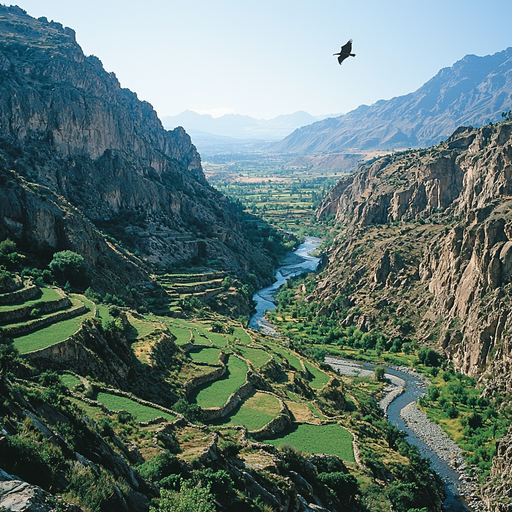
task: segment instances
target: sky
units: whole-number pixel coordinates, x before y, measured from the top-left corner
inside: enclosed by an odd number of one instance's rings
[[[445,67],[449,67],[469,53],[482,56],[496,53],[512,46],[512,33],[508,27],[512,18],[512,0],[150,0],[20,0],[16,3],[34,17],[45,17],[75,29],[78,41],[86,55],[95,55],[102,61],[106,70],[115,73],[122,86],[136,92],[139,98],[151,103],[161,118],[178,114],[187,109],[216,116],[227,112],[268,119],[302,110],[314,115],[339,114],[348,112],[363,104],[367,105],[413,92]],[[333,55],[351,37],[356,57],[347,59],[341,67]]]

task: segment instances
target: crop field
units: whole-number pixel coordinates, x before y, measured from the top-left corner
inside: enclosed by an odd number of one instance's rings
[[[280,410],[280,404],[278,399],[272,394],[256,392],[245,401],[238,410],[223,423],[229,425],[240,425],[244,426],[250,431],[260,429],[278,415]]]
[[[64,374],[59,376],[62,384],[65,386],[70,389],[79,384],[82,382],[79,378],[73,375],[69,374]]]
[[[314,377],[308,382],[310,386],[315,389],[320,389],[329,382],[330,378],[327,374],[317,368],[309,363],[303,359],[303,363],[306,368]]]
[[[184,345],[190,342],[191,336],[191,331],[185,328],[177,327],[172,324],[167,323],[168,328],[172,335],[176,337],[175,343],[178,345]]]
[[[14,304],[2,305],[0,307],[0,311],[11,311],[23,306],[36,306],[40,302],[47,302],[56,301],[62,298],[56,289],[50,288],[41,288],[41,295],[39,298],[30,300],[25,302],[19,302]]]
[[[244,329],[240,327],[236,327],[233,332],[232,334],[228,335],[228,339],[231,341],[236,341],[234,340],[238,339],[240,343],[247,344],[251,344],[252,340],[249,335]]]
[[[79,300],[75,298],[72,299],[73,305],[75,306],[82,302],[86,305],[88,311],[82,315],[65,320],[60,321],[26,335],[18,337],[14,339],[14,347],[18,349],[20,353],[24,354],[32,351],[42,349],[66,339],[75,333],[79,328],[81,323],[87,318],[94,316],[94,304],[90,301],[81,297]]]
[[[98,392],[96,399],[97,401],[104,404],[110,411],[125,410],[128,412],[139,422],[148,421],[157,417],[162,416],[168,421],[172,421],[176,419],[176,416],[170,414],[160,410],[139,403],[128,398],[102,392]]]
[[[217,407],[222,407],[230,395],[236,391],[245,383],[248,367],[246,362],[230,354],[227,364],[227,372],[223,378],[203,387],[201,387],[195,397],[195,403],[204,408]]]
[[[284,160],[280,161],[241,161],[237,158],[229,162],[229,155],[222,155],[222,159],[213,157],[204,163],[205,172],[208,180],[211,184],[228,196],[236,200],[240,200],[245,206],[247,211],[260,217],[278,228],[295,232],[305,232],[312,228],[314,222],[313,217],[314,210],[325,193],[335,184],[342,174],[339,169],[329,169],[325,170],[315,169],[305,163],[294,165]]]
[[[303,366],[302,368],[301,360],[294,354],[288,350],[277,345],[272,344],[268,343],[273,352],[277,353],[283,358],[287,359],[289,363],[295,370],[299,371],[303,371]]]
[[[199,350],[193,350],[187,353],[193,361],[198,362],[213,364],[219,364],[219,360],[220,350],[216,348],[203,348]]]
[[[127,339],[132,340],[140,338],[146,336],[155,330],[160,327],[159,323],[153,321],[141,320],[138,319],[129,314],[128,319],[131,327],[126,334]]]
[[[227,346],[227,340],[226,335],[218,333],[206,332],[206,335],[215,346],[222,348]]]
[[[338,424],[319,425],[299,424],[292,430],[274,439],[263,441],[278,447],[284,444],[288,444],[293,446],[298,450],[306,453],[329,454],[339,456],[343,461],[351,462],[355,462],[352,443],[353,439],[352,434]]]
[[[269,361],[271,359],[270,355],[263,350],[254,348],[248,347],[237,346],[236,349],[240,352],[243,357],[251,362],[255,369],[259,368]]]

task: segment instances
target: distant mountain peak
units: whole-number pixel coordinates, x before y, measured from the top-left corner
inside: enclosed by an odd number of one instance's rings
[[[271,151],[297,153],[326,153],[374,149],[384,150],[433,145],[449,136],[458,126],[465,125],[479,126],[490,121],[498,121],[502,112],[512,109],[512,47],[494,54],[486,56],[467,55],[450,67],[443,68],[415,92],[388,100],[380,100],[369,106],[363,105],[339,118],[320,121],[298,129],[271,148]]]

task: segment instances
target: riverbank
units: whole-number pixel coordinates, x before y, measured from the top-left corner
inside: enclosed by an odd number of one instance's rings
[[[405,431],[408,435],[407,440],[418,447],[423,455],[431,460],[431,465],[444,481],[447,491],[447,498],[444,503],[445,511],[469,511],[480,512],[486,509],[478,494],[478,487],[466,472],[467,464],[458,445],[448,437],[446,433],[436,424],[430,421],[424,413],[418,409],[416,402],[419,396],[424,395],[429,382],[424,376],[410,368],[397,366],[384,366],[386,370],[385,377],[389,382],[383,391],[384,395],[379,401],[379,405],[385,413],[391,423]],[[343,375],[372,377],[374,373],[374,365],[367,363],[358,363],[328,356],[324,361]]]

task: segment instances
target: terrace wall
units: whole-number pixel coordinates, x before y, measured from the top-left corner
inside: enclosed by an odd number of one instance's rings
[[[25,288],[4,294],[0,294],[0,305],[5,305],[20,302],[24,302],[35,298],[38,294],[39,288],[31,283],[29,283]]]
[[[41,301],[29,306],[21,306],[18,308],[7,311],[0,311],[0,324],[6,324],[18,322],[30,316],[31,311],[36,308],[40,310],[41,313],[50,313],[71,306],[71,302],[68,297],[62,295],[61,299],[54,301]]]

